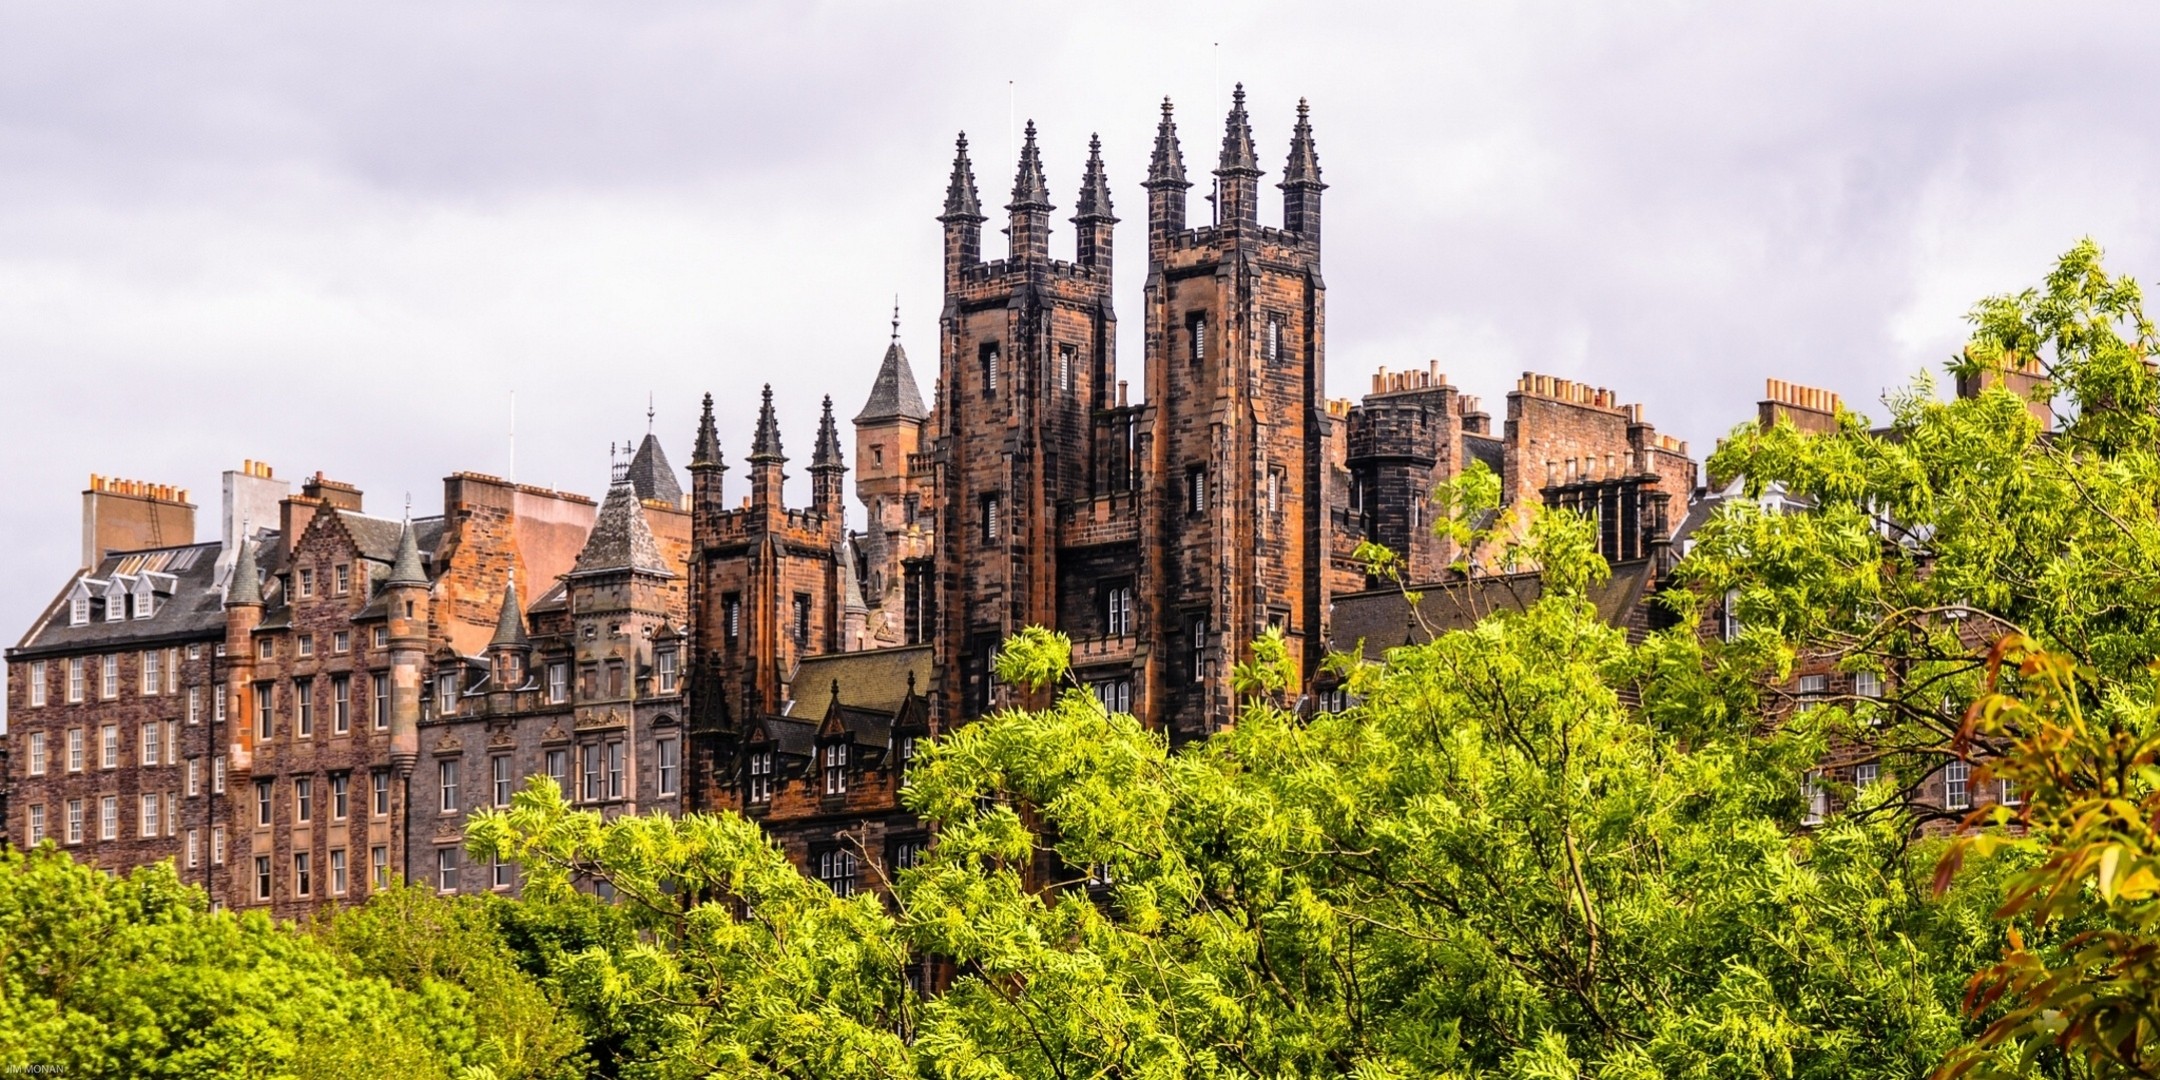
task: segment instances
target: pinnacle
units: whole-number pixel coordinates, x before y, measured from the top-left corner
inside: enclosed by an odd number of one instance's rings
[[[712,467],[724,470],[725,466],[719,443],[713,411],[713,396],[708,392],[703,397],[702,410],[690,465],[691,468]]]
[[[1285,169],[1283,182],[1279,186],[1287,189],[1295,186],[1319,189],[1326,187],[1320,180],[1321,174],[1309,119],[1309,107],[1305,99],[1300,98],[1288,162]]]
[[[1236,173],[1255,176],[1259,175],[1250,124],[1245,105],[1245,94],[1240,82],[1234,91],[1232,108],[1226,119],[1226,127],[1218,174],[1223,175]]]
[[[227,588],[226,603],[227,607],[248,605],[261,606],[263,602],[260,587],[260,570],[255,548],[243,534],[230,580]]]
[[[962,131],[956,141],[956,153],[941,221],[952,223],[964,221],[982,222],[981,206],[967,151],[968,147],[966,134]]]
[[[761,409],[749,459],[753,462],[784,462],[785,458],[782,450],[777,421],[774,411],[770,384],[766,384],[763,389]]]
[[[1048,211],[1051,207],[1037,144],[1037,132],[1033,121],[1029,120],[1025,128],[1023,144],[1017,169],[1012,203],[1006,208],[1011,211],[1032,210]]]
[[[1075,221],[1090,220],[1115,221],[1107,177],[1102,161],[1099,135],[1091,135],[1088,161],[1082,184]]]
[[[386,585],[429,585],[418,550],[416,536],[408,517],[401,530],[397,552]]]
[[[831,399],[828,394],[824,399],[822,413],[811,467],[815,470],[840,469],[844,466]]]
[[[1162,104],[1162,113],[1147,179],[1148,187],[1175,186],[1191,187],[1186,177],[1174,119],[1171,99],[1166,96]]]

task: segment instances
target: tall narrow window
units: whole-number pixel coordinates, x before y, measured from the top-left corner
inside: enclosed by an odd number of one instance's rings
[[[312,822],[313,800],[313,792],[312,777],[295,777],[293,782],[295,817],[295,823],[303,824]]]
[[[346,853],[343,849],[334,849],[329,854],[330,880],[330,891],[332,895],[343,895],[347,892],[348,880]]]
[[[735,593],[728,593],[723,596],[722,604],[725,639],[728,645],[733,646],[739,639],[741,627],[741,596]]]
[[[256,735],[259,740],[267,740],[272,738],[274,720],[272,690],[272,684],[268,682],[259,682],[253,686],[256,708]]]
[[[188,869],[195,869],[199,864],[199,831],[194,828],[188,828],[185,833],[185,864]]]
[[[997,542],[1001,536],[1000,501],[998,494],[985,494],[981,501],[981,515],[982,535],[984,542]]]
[[[1207,653],[1209,646],[1210,632],[1209,621],[1204,615],[1193,619],[1190,628],[1190,651],[1193,682],[1197,683],[1204,682],[1207,676]]]
[[[1196,366],[1207,360],[1207,320],[1204,314],[1196,312],[1188,316],[1189,361]]]
[[[438,889],[440,893],[448,894],[457,892],[457,876],[459,861],[459,850],[453,846],[437,849]]]
[[[225,794],[226,759],[223,754],[212,758],[212,794]]]
[[[559,704],[568,701],[569,665],[565,662],[555,662],[548,665],[548,699],[550,703]]]
[[[490,758],[493,805],[499,807],[507,807],[510,803],[513,786],[512,759],[507,755],[496,755]]]
[[[620,741],[613,741],[606,744],[606,751],[608,794],[609,799],[620,799],[625,797],[624,785],[625,771],[625,744]]]
[[[798,646],[806,646],[810,639],[811,629],[812,599],[809,594],[799,593],[794,595],[794,638]]]
[[[1282,329],[1280,315],[1269,314],[1266,324],[1264,342],[1265,359],[1269,364],[1278,363],[1282,357]]]
[[[67,746],[67,772],[78,773],[84,771],[86,763],[84,730],[79,728],[68,729],[66,734]]]
[[[663,796],[670,796],[677,793],[679,766],[679,744],[672,738],[656,740],[654,745],[656,764],[656,793]]]
[[[312,678],[294,680],[297,736],[301,738],[311,738],[314,730],[314,707],[313,682]]]
[[[581,798],[585,801],[598,801],[601,797],[602,758],[599,745],[588,744],[580,748],[583,762],[583,777]]]
[[[156,794],[145,794],[140,796],[139,819],[139,836],[147,838],[159,836],[160,824],[160,796]]]
[[[223,724],[227,718],[226,684],[218,683],[212,685],[210,692],[212,704],[212,722],[218,724]]]
[[[567,797],[572,793],[567,783],[569,751],[565,749],[550,749],[545,752],[545,774],[555,782],[557,789]]]
[[[387,817],[390,811],[390,774],[388,770],[377,769],[371,771],[371,813],[377,817]]]
[[[1202,466],[1195,466],[1188,469],[1186,475],[1188,512],[1196,515],[1205,513],[1208,507],[1208,481],[1206,468]]]
[[[212,825],[211,836],[211,865],[216,866],[221,866],[225,863],[226,841],[225,826],[221,824]]]
[[[1075,356],[1075,347],[1071,345],[1060,345],[1058,349],[1057,385],[1059,390],[1068,392],[1073,389],[1073,371]]]
[[[341,596],[349,594],[351,576],[349,564],[341,563],[335,565],[333,569],[335,594]]]
[[[1267,513],[1272,517],[1280,517],[1283,488],[1285,476],[1283,470],[1276,468],[1270,468],[1267,479],[1266,498]]]
[[[372,715],[374,728],[379,731],[389,729],[389,678],[387,674],[377,673],[370,676],[371,690],[373,702]]]
[[[331,775],[332,819],[336,821],[346,820],[349,815],[349,774],[341,772]]]
[[[142,724],[139,742],[140,765],[153,766],[159,764],[162,755],[160,729],[160,725],[155,721]]]
[[[438,761],[438,768],[441,798],[440,809],[444,814],[457,812],[459,801],[459,761],[455,759]]]
[[[984,398],[994,398],[998,395],[999,372],[1001,361],[998,346],[994,343],[987,343],[980,347],[979,358],[982,373],[983,393]]]
[[[350,731],[351,699],[350,677],[346,675],[334,675],[331,680],[333,711],[333,733],[340,735],[346,734]]]
[[[118,658],[116,654],[108,654],[102,657],[102,679],[101,696],[108,700],[119,697],[119,687]]]
[[[198,725],[200,721],[201,687],[197,686],[190,686],[187,691],[186,722],[190,725]]]
[[[379,889],[387,888],[389,881],[388,850],[386,846],[373,846],[370,852],[373,887]]]
[[[28,737],[28,775],[35,776],[45,775],[47,768],[46,735],[44,732],[31,732]]]
[[[80,844],[84,837],[85,823],[84,800],[80,798],[67,800],[65,842],[70,845]]]
[[[85,663],[83,658],[75,657],[68,660],[68,683],[66,700],[70,703],[81,703],[85,698]]]
[[[119,819],[118,797],[108,795],[100,799],[100,815],[99,838],[106,841],[114,840],[118,837]]]
[[[119,767],[120,748],[119,731],[118,725],[104,725],[101,729],[101,768],[109,770]]]
[[[655,657],[657,692],[663,694],[672,694],[678,690],[678,652],[672,648],[665,648],[657,651]]]
[[[1106,590],[1106,636],[1127,636],[1133,632],[1134,596],[1132,585],[1118,585]]]
[[[273,780],[267,778],[256,780],[254,784],[255,790],[258,827],[268,827],[272,824],[273,802]]]
[[[458,696],[458,680],[456,672],[445,672],[438,677],[438,715],[446,716],[455,715]]]
[[[70,608],[70,626],[76,626],[87,625],[91,619],[91,599],[86,592],[79,592],[71,599]]]
[[[260,902],[268,902],[271,897],[272,883],[270,855],[259,855],[254,857],[255,875],[255,901]]]
[[[155,695],[160,692],[163,682],[163,654],[157,650],[149,650],[141,654],[139,677],[140,681],[139,692],[145,695]]]

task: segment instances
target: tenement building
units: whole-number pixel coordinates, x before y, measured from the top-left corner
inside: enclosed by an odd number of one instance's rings
[[[693,437],[685,485],[652,434],[614,463],[601,500],[461,471],[446,478],[439,513],[367,513],[360,490],[317,473],[297,490],[257,462],[224,475],[218,538],[198,543],[186,491],[95,477],[84,495],[83,558],[9,654],[4,833],[12,843],[54,842],[110,870],[168,857],[222,903],[295,917],[407,878],[446,891],[515,890],[514,867],[472,864],[462,848],[468,818],[546,775],[576,804],[609,814],[731,809],[759,819],[804,869],[842,890],[877,888],[931,839],[897,798],[923,740],[1027,696],[993,679],[994,651],[1016,629],[1040,623],[1072,637],[1076,675],[1107,704],[1186,742],[1220,728],[1238,706],[1228,675],[1255,637],[1277,627],[1316,694],[1323,655],[1402,632],[1355,550],[1368,539],[1400,552],[1412,581],[1444,581],[1456,556],[1432,532],[1430,490],[1480,462],[1500,479],[1509,514],[1544,504],[1585,512],[1634,596],[1657,586],[1698,479],[1688,451],[1610,390],[1525,372],[1496,417],[1433,366],[1378,373],[1360,401],[1328,398],[1321,169],[1314,127],[1302,102],[1287,122],[1278,212],[1264,206],[1262,156],[1240,88],[1207,173],[1190,172],[1172,106],[1164,101],[1142,182],[1140,395],[1118,366],[1112,167],[1090,140],[1064,246],[1053,237],[1056,207],[1032,123],[1014,165],[1002,254],[984,250],[985,211],[965,135],[958,140],[940,211],[944,286],[927,398],[894,320],[882,357],[856,387],[851,462],[829,397],[808,454],[809,504],[787,505],[788,455],[769,388],[738,464],[729,465],[709,394]],[[1189,198],[1197,175],[1210,187],[1202,210]]]

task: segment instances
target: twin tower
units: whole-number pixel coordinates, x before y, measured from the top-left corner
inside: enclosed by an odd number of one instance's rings
[[[1199,736],[1231,718],[1230,670],[1256,636],[1280,626],[1308,677],[1325,650],[1329,587],[1323,284],[1320,273],[1321,175],[1306,107],[1300,102],[1282,180],[1282,227],[1259,223],[1260,169],[1241,86],[1225,122],[1209,222],[1188,225],[1189,181],[1170,102],[1165,100],[1148,172],[1143,404],[1131,404],[1117,367],[1112,285],[1114,212],[1099,140],[1093,140],[1072,221],[1078,238],[1072,262],[1051,257],[1050,198],[1030,121],[1008,206],[1008,256],[983,260],[983,213],[964,134],[959,141],[943,210],[944,296],[939,321],[939,382],[926,416],[858,418],[858,454],[906,444],[912,452],[859,484],[871,511],[871,579],[914,584],[919,595],[891,595],[938,650],[931,704],[935,722],[946,727],[1018,699],[991,674],[1000,641],[1030,623],[1061,629],[1075,640],[1075,675],[1105,699],[1181,739]]]

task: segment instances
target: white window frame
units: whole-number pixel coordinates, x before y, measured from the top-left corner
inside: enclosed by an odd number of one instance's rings
[[[155,721],[142,723],[139,744],[139,764],[143,766],[155,766],[159,764],[162,751],[159,724]]]
[[[679,744],[674,738],[663,738],[655,740],[656,794],[663,796],[672,796],[677,794],[679,763]]]
[[[105,724],[100,728],[100,754],[101,770],[111,770],[119,768],[120,754],[120,730],[117,724]]]
[[[44,707],[47,703],[47,661],[40,660],[30,663],[30,681],[28,689],[28,704],[32,707]]]
[[[119,829],[119,801],[117,795],[104,795],[100,800],[99,840],[104,841],[117,840]]]
[[[47,771],[46,732],[39,731],[29,733],[27,739],[27,776],[45,776]]]
[[[444,814],[454,814],[458,811],[460,778],[459,773],[460,758],[447,758],[438,760],[438,776],[440,792],[440,812]]]
[[[827,744],[822,750],[821,756],[824,776],[824,794],[829,795],[845,795],[848,790],[848,768],[850,757],[849,744],[846,740]]]
[[[329,851],[330,895],[341,896],[346,894],[348,886],[347,850],[340,848]]]
[[[154,838],[159,835],[160,821],[160,796],[156,794],[144,794],[140,796],[138,820],[140,838]]]
[[[1970,780],[1970,764],[1961,760],[1952,760],[1943,766],[1943,803],[1945,809],[1954,810],[1970,809],[1971,803]]]
[[[81,657],[73,657],[68,660],[69,669],[66,701],[71,704],[84,702],[86,691],[85,660]]]
[[[163,656],[159,650],[144,650],[139,657],[139,693],[145,696],[155,696],[160,693],[164,681]]]
[[[66,800],[66,827],[64,843],[71,846],[82,844],[86,831],[86,813],[85,800],[79,797]]]
[[[507,754],[498,754],[490,756],[492,806],[501,807],[509,807],[514,785],[513,778],[512,757]]]

